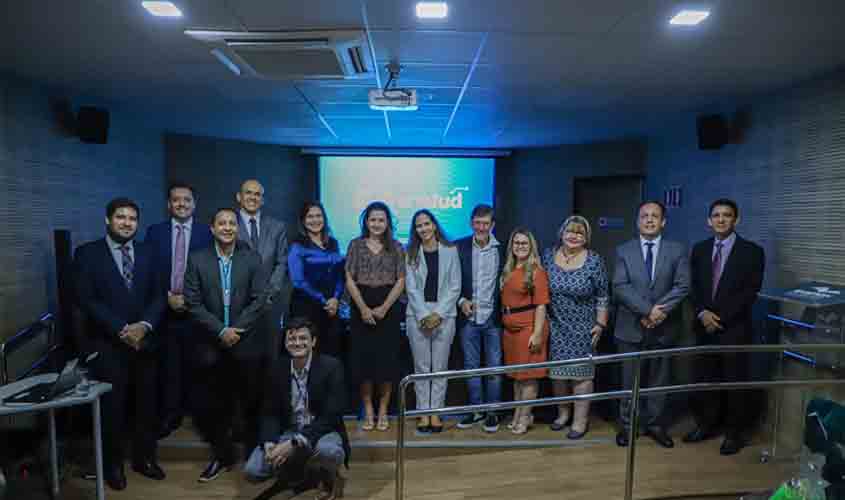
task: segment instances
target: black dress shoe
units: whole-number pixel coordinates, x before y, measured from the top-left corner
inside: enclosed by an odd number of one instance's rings
[[[166,475],[162,468],[153,460],[147,460],[145,461],[135,461],[132,465],[132,470],[148,478],[156,480],[161,480],[165,479]]]
[[[621,447],[627,447],[629,443],[628,431],[624,430],[617,431],[616,440],[616,444]]]
[[[674,448],[674,443],[672,439],[665,430],[664,428],[660,427],[652,427],[647,430],[647,434],[653,438],[659,445],[665,448]]]
[[[210,482],[217,478],[221,473],[229,471],[232,465],[231,463],[226,463],[217,459],[213,459],[207,466],[198,479],[199,482]]]
[[[726,436],[720,447],[720,455],[733,455],[739,452],[745,445],[744,441],[738,436]]]
[[[125,472],[122,466],[114,467],[107,469],[104,473],[104,479],[107,485],[112,489],[118,491],[126,489],[127,483]]]
[[[683,442],[688,443],[695,443],[707,440],[714,438],[717,434],[712,428],[699,426],[695,429],[687,434],[682,438]]]

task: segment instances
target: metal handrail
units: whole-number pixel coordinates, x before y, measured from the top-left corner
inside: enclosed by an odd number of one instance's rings
[[[639,425],[639,396],[645,395],[700,391],[729,390],[753,388],[815,386],[845,384],[845,379],[821,379],[708,383],[698,383],[656,387],[641,389],[640,370],[642,360],[647,359],[707,354],[746,352],[782,352],[787,349],[808,352],[833,351],[845,351],[845,344],[779,344],[775,345],[740,345],[684,347],[587,357],[567,360],[463,370],[454,370],[428,373],[412,374],[403,378],[399,385],[395,481],[395,500],[404,500],[404,469],[405,423],[406,417],[504,410],[521,407],[549,406],[567,402],[631,398],[630,404],[628,447],[626,462],[625,500],[632,499],[635,455],[635,432]],[[632,388],[606,392],[528,400],[406,411],[406,394],[408,385],[414,382],[437,379],[461,379],[489,375],[496,375],[534,369],[587,364],[596,365],[612,363],[622,361],[633,361]]]

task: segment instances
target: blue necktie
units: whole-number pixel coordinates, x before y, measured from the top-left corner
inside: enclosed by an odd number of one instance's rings
[[[650,281],[653,280],[653,261],[654,257],[653,255],[652,248],[655,244],[652,242],[646,242],[645,244],[647,248],[646,250],[645,263],[647,274]]]

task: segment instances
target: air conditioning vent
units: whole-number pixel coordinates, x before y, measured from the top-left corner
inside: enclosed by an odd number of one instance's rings
[[[269,79],[338,79],[367,78],[373,76],[373,67],[365,33],[361,30],[278,32],[245,32],[194,30],[186,30],[185,34],[209,45],[215,57],[237,74]]]

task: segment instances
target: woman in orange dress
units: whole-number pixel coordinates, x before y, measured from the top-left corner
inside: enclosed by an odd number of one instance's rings
[[[507,365],[546,362],[548,356],[547,351],[549,328],[546,318],[546,306],[550,301],[547,275],[542,267],[535,238],[528,229],[518,228],[511,233],[508,244],[506,262],[501,275],[503,336],[504,361]],[[533,369],[508,374],[514,381],[514,390],[515,400],[536,399],[538,392],[538,379],[546,377],[547,369]],[[519,407],[515,411],[511,427],[513,434],[525,434],[533,422],[532,407]]]

